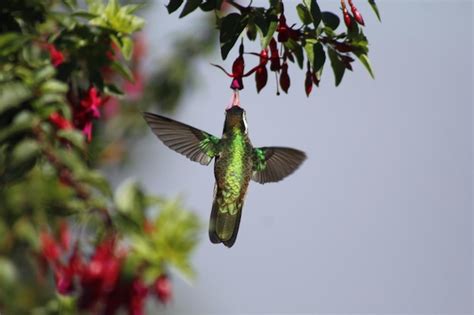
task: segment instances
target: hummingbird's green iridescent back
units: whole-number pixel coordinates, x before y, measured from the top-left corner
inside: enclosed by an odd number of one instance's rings
[[[213,243],[223,242],[228,247],[232,246],[236,239],[239,227],[245,195],[253,172],[253,157],[252,159],[253,148],[247,134],[247,129],[244,111],[239,107],[234,107],[227,111],[225,124],[222,138],[220,142],[221,149],[219,154],[216,158],[214,172],[216,181],[214,198],[211,215],[209,231],[210,238]]]
[[[214,174],[215,180],[214,197],[211,214],[209,229],[210,240],[214,243],[222,243],[228,247],[234,245],[239,229],[243,204],[250,179],[262,184],[279,181],[295,171],[306,157],[305,153],[299,150],[283,147],[267,147],[253,148],[247,133],[247,125],[244,110],[238,106],[233,106],[226,110],[226,117],[223,134],[221,139],[201,130],[165,117],[150,113],[144,113],[144,117],[152,130],[162,142],[170,148],[194,161],[207,165],[215,158]]]

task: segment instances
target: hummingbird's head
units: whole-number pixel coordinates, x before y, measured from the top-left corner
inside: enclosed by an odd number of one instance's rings
[[[226,115],[224,127],[224,131],[231,130],[231,129],[240,128],[245,134],[247,131],[247,123],[246,119],[245,110],[239,106],[238,105],[234,105],[226,110]]]

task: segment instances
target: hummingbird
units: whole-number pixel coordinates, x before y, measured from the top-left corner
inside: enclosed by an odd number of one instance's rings
[[[215,179],[214,194],[209,227],[209,238],[212,243],[222,243],[229,248],[233,246],[236,240],[239,228],[245,196],[250,180],[263,184],[271,182],[278,182],[295,171],[306,158],[306,154],[299,150],[286,147],[253,147],[249,138],[245,110],[237,105],[226,108],[226,113],[222,137],[220,138],[188,125],[162,116],[147,112],[143,114],[146,121],[153,132],[166,146],[190,159],[203,165],[209,165],[214,158],[214,173]]]

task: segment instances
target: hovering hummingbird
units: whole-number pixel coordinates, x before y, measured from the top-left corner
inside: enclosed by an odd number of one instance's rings
[[[214,195],[209,228],[209,236],[212,243],[224,243],[225,246],[230,247],[234,244],[238,233],[244,200],[250,179],[262,184],[279,181],[294,172],[306,158],[305,153],[299,150],[283,147],[266,147],[254,148],[248,136],[245,112],[240,106],[234,105],[226,110],[226,114],[222,137],[221,139],[203,131],[169,118],[150,113],[144,113],[144,118],[156,136],[169,148],[203,165],[208,165],[214,157],[215,161],[214,170],[215,180]]]

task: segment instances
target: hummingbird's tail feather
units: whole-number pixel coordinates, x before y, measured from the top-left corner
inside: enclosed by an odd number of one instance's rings
[[[223,201],[221,190],[217,189],[212,208],[209,227],[209,236],[212,243],[222,243],[228,247],[232,247],[236,240],[240,224],[243,202],[241,201],[234,203],[220,204],[219,200]]]

